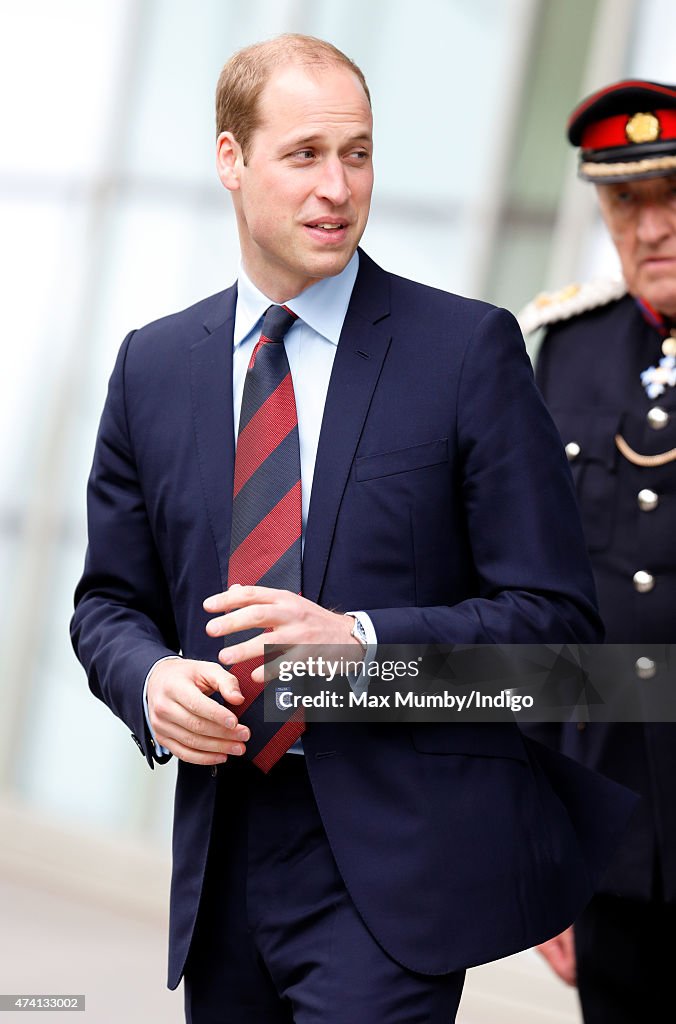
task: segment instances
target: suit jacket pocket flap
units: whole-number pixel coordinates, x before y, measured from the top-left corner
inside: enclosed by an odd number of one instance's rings
[[[424,723],[411,725],[412,742],[415,748],[422,753],[446,755],[470,755],[494,757],[505,757],[525,761],[529,759],[517,725],[496,723]]]
[[[355,461],[355,467],[356,479],[361,481],[404,472],[448,462],[448,445],[446,437],[422,444],[367,456],[357,457]]]

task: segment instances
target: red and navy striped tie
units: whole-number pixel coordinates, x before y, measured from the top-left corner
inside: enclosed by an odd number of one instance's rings
[[[234,474],[234,489],[228,584],[259,585],[301,593],[301,479],[297,415],[292,379],[283,339],[298,316],[285,307],[273,305],[265,313],[261,335],[252,355],[245,378],[240,415]],[[305,730],[301,714],[295,714],[284,723],[263,721],[263,692],[265,685],[252,683],[251,673],[263,660],[250,660],[230,669],[238,679],[245,702],[232,710],[252,731],[246,754],[261,771],[268,772]],[[229,638],[229,643],[240,642],[258,633],[253,630]]]

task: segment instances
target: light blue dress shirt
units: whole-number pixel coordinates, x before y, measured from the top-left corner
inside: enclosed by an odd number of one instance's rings
[[[298,422],[301,474],[302,504],[302,544],[304,544],[316,457],[326,397],[337,346],[358,271],[359,256],[356,251],[344,270],[336,276],[320,280],[297,296],[283,302],[299,317],[286,334],[284,342],[293,382]],[[244,382],[250,357],[260,336],[263,316],[272,302],[253,284],[241,264],[239,270],[233,341],[233,384],[234,436],[237,437]],[[365,631],[368,644],[367,661],[374,657],[377,640],[372,622],[367,614],[360,610],[358,614]],[[364,674],[359,682],[350,680],[354,690],[364,689],[367,679]],[[146,693],[150,668],[144,687],[144,705],[150,733]],[[288,752],[303,753],[300,739]],[[169,752],[155,742],[156,752],[160,755]]]
[[[284,343],[292,377],[297,411],[302,485],[302,533],[304,542],[320,430],[333,362],[358,269],[358,255],[356,252],[340,275],[318,281],[299,295],[284,302],[299,318],[287,332]],[[234,431],[237,438],[240,409],[246,373],[251,354],[260,336],[263,316],[272,302],[249,279],[244,269],[240,266],[234,328],[233,385]]]

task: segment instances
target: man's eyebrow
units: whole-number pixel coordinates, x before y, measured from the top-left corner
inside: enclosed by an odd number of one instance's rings
[[[313,145],[324,140],[325,136],[321,133],[315,133],[310,135],[291,139],[284,144],[283,148],[292,149],[297,149]],[[367,132],[361,132],[347,139],[346,145],[353,145],[356,143],[365,143],[372,144],[373,139],[371,134]]]

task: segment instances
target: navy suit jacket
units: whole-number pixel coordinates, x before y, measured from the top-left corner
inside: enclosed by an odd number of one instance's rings
[[[304,547],[303,592],[310,599],[333,609],[365,609],[384,643],[593,642],[599,637],[594,591],[568,470],[556,431],[537,392],[520,333],[510,313],[386,274],[361,252],[360,268],[336,354],[322,424]],[[411,970],[438,974],[493,959],[544,939],[569,924],[587,900],[627,815],[626,791],[522,737],[516,725],[453,725],[310,725],[304,739],[308,770],[332,850],[349,892],[371,931],[388,952]],[[203,598],[226,588],[234,456],[231,366],[235,287],[126,337],[110,381],[89,487],[89,550],[77,595],[72,637],[93,689],[128,725],[152,765],[152,751],[141,705],[145,676],[157,658],[180,650],[186,658],[217,660],[221,641],[206,636]],[[179,981],[196,917],[207,855],[216,784],[210,768],[179,763],[175,812],[169,984]]]

